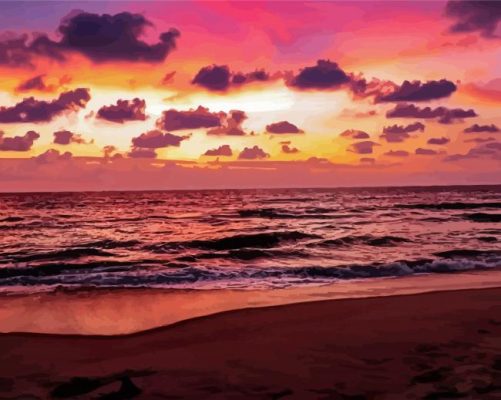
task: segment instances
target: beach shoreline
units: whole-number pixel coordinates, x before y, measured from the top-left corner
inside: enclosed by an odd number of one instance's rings
[[[83,390],[81,398],[89,399],[104,394],[124,395],[134,386],[139,392],[137,398],[225,399],[229,398],[356,399],[448,398],[452,396],[483,399],[497,398],[501,392],[501,288],[445,291],[428,293],[352,299],[325,300],[268,307],[243,309],[187,320],[173,325],[131,335],[113,336],[92,336],[25,334],[0,334],[0,397],[46,398],[74,390]]]
[[[381,297],[453,290],[460,290],[501,287],[501,271],[478,271],[449,274],[427,274],[405,277],[349,280],[321,286],[306,286],[287,289],[261,290],[203,290],[181,289],[170,290],[149,288],[66,290],[45,293],[0,295],[0,333],[21,332],[56,334],[101,335],[125,335],[170,325],[178,322],[234,310],[274,306],[322,300]]]

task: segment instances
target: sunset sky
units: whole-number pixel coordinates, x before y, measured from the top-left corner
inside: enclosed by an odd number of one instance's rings
[[[501,2],[478,1],[304,2],[117,2],[15,2],[0,2],[0,186],[2,191],[145,189],[470,184],[501,183]]]

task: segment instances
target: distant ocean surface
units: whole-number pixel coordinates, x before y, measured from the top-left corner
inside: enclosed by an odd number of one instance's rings
[[[467,187],[245,190],[147,192],[0,194],[0,292],[34,292],[55,290],[59,287],[74,288],[111,287],[143,287],[179,289],[250,289],[283,288],[305,285],[320,285],[346,280],[444,273],[501,268],[501,186]]]

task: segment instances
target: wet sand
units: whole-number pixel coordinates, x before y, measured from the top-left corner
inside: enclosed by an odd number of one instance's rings
[[[120,399],[132,398],[157,399],[442,399],[450,398],[499,399],[501,395],[501,289],[480,289],[368,298],[319,301],[225,312],[135,334],[109,337],[29,334],[0,334],[0,398],[32,399],[37,398]]]

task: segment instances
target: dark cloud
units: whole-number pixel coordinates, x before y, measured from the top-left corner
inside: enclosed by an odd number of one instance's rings
[[[301,69],[299,73],[288,80],[289,85],[298,89],[331,89],[338,88],[350,82],[351,80],[350,76],[339,67],[337,63],[332,62],[329,60],[318,60],[316,65]]]
[[[366,139],[370,138],[370,134],[360,130],[350,129],[342,132],[339,136],[352,139]]]
[[[373,147],[378,146],[379,146],[379,144],[375,142],[371,141],[363,141],[361,142],[353,143],[348,147],[348,151],[359,154],[372,154],[373,152]]]
[[[269,154],[259,147],[255,145],[252,148],[246,147],[242,150],[238,157],[239,159],[252,160],[269,158]]]
[[[270,75],[266,71],[262,70],[256,70],[252,72],[248,73],[241,73],[243,72],[234,73],[231,80],[232,84],[236,85],[240,85],[249,83],[254,82],[263,82],[267,81],[271,79]]]
[[[60,161],[66,161],[71,159],[72,157],[72,153],[67,151],[63,153],[61,153],[57,150],[53,149],[48,149],[48,150],[41,154],[35,157],[35,160],[39,163],[43,164],[47,164]]]
[[[282,144],[281,148],[283,153],[288,154],[292,154],[299,153],[299,149],[298,149],[294,147],[290,146],[290,144]]]
[[[174,71],[166,73],[162,79],[161,83],[162,85],[166,85],[170,84],[173,80],[176,73],[176,71]]]
[[[129,158],[155,158],[158,156],[157,155],[154,149],[150,148],[144,148],[132,147],[130,151],[127,154]]]
[[[123,100],[119,99],[115,105],[103,106],[97,112],[96,118],[103,119],[112,122],[119,123],[123,123],[127,121],[144,121],[147,117],[145,113],[146,105],[145,100],[135,98],[132,100]]]
[[[464,130],[465,133],[485,133],[483,132],[492,133],[496,133],[500,132],[500,130],[497,126],[493,124],[489,125],[485,125],[473,124],[473,125],[465,129]]]
[[[176,46],[176,40],[181,34],[175,29],[163,32],[159,35],[159,41],[153,44],[149,44],[140,39],[147,29],[153,24],[143,16],[139,14],[124,12],[115,15],[80,12],[69,16],[63,20],[58,28],[58,32],[61,37],[59,41],[54,41],[46,35],[34,35],[31,41],[28,35],[6,38],[0,42],[0,63],[12,66],[33,66],[33,57],[39,55],[62,61],[66,60],[66,52],[78,52],[95,62],[118,61],[130,61],[159,62],[164,61],[167,56]]]
[[[159,130],[152,130],[147,132],[143,133],[139,136],[132,139],[132,144],[134,148],[151,149],[162,148],[172,146],[179,147],[182,141],[188,139],[189,136],[179,136],[169,133],[164,133]]]
[[[74,90],[62,93],[58,98],[51,101],[47,101],[37,100],[33,97],[26,98],[12,107],[0,107],[0,123],[40,122],[48,122],[57,116],[66,112],[75,111],[85,107],[90,98],[89,89],[79,88]]]
[[[244,111],[236,110],[232,110],[227,114],[223,112],[219,113],[221,121],[221,126],[216,127],[209,130],[207,132],[208,135],[221,135],[238,136],[242,136],[246,134],[241,125],[248,117]]]
[[[419,131],[423,132],[425,129],[425,125],[419,122],[415,122],[406,126],[396,125],[389,126],[383,128],[383,134],[379,136],[384,139],[388,142],[393,143],[402,142],[410,137],[409,133]]]
[[[226,113],[212,113],[206,108],[199,106],[196,110],[191,109],[187,111],[180,111],[173,109],[168,110],[163,112],[161,117],[155,122],[158,129],[170,131],[190,129],[208,128],[212,128],[221,126],[221,121],[225,114]]]
[[[463,160],[484,158],[489,159],[497,160],[501,160],[501,142],[494,141],[478,145],[477,147],[471,149],[465,154],[457,154],[451,155],[445,158],[444,157],[444,161],[449,162],[459,161]]]
[[[67,130],[60,130],[62,131],[57,131],[53,133],[54,138],[53,141],[54,144],[65,145],[72,143],[82,144],[86,143],[82,136]]]
[[[438,154],[438,152],[434,150],[430,149],[422,148],[418,148],[415,150],[415,154],[418,155],[434,155]]]
[[[489,38],[499,38],[500,36],[497,29],[498,25],[501,20],[501,3],[498,1],[460,0],[462,1],[449,1],[446,6],[445,10],[445,14],[456,21],[450,28],[450,32],[455,33],[463,33],[478,32],[483,36]]]
[[[437,81],[430,81],[422,83],[421,81],[404,81],[401,86],[398,86],[390,93],[383,95],[376,96],[375,101],[378,102],[389,102],[412,101],[426,101],[450,96],[457,88],[454,83],[445,79]]]
[[[427,142],[428,144],[433,145],[444,145],[450,142],[450,139],[449,139],[445,137],[442,137],[438,138],[430,138]]]
[[[287,121],[281,121],[279,122],[274,123],[267,125],[266,126],[266,130],[268,133],[277,134],[295,134],[304,133],[304,131],[300,129],[295,125]]]
[[[394,157],[407,157],[409,156],[409,152],[403,150],[399,150],[393,151],[395,150],[391,150],[385,153],[384,154],[384,155]]]
[[[0,131],[0,151],[28,151],[32,148],[34,141],[38,139],[40,136],[37,132],[30,130],[24,136],[4,137],[4,132]]]
[[[465,118],[470,118],[478,116],[473,109],[466,110],[460,109],[450,109],[443,107],[438,107],[434,109],[427,107],[422,108],[418,107],[413,104],[398,104],[396,107],[386,113],[386,118],[410,118],[433,119],[437,118],[439,123],[446,124],[457,122],[461,122]]]
[[[22,82],[16,87],[16,91],[20,92],[35,91],[48,92],[53,91],[56,87],[46,85],[44,81],[44,74],[41,74]]]
[[[257,81],[266,81],[270,79],[270,75],[263,70],[258,70],[248,73],[244,73],[240,72],[236,73],[231,72],[229,67],[226,65],[210,65],[212,66],[207,66],[200,69],[194,78],[191,83],[197,85],[204,87],[209,90],[216,91],[224,91],[230,88],[230,86],[238,86]]]
[[[103,154],[104,158],[108,158],[112,156],[113,154],[114,153],[118,151],[118,148],[112,145],[108,145],[103,147]],[[119,154],[115,154],[115,156],[117,155]]]
[[[208,156],[232,156],[233,154],[231,147],[228,145],[222,145],[215,149],[210,149],[206,151],[203,155]]]

